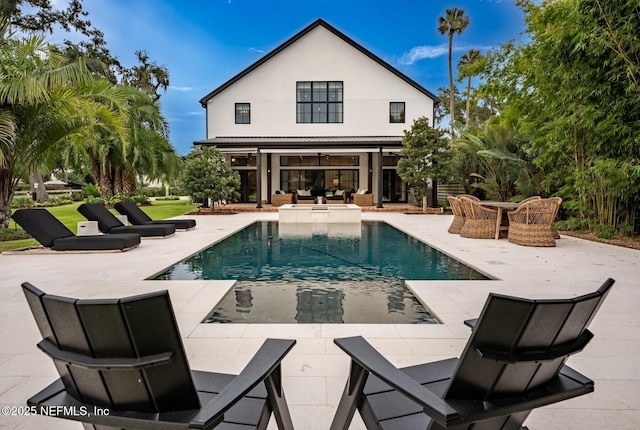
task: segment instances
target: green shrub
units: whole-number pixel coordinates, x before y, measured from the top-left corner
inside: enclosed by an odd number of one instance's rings
[[[29,197],[15,197],[12,201],[12,208],[30,208],[35,206],[35,202]]]
[[[100,203],[104,205],[106,201],[106,200],[98,196],[90,196],[92,195],[85,197],[85,203]]]
[[[32,237],[22,229],[18,228],[0,228],[0,241],[6,241],[17,240],[28,239]]]
[[[588,230],[589,226],[589,219],[581,219],[572,217],[565,220],[559,221],[556,223],[556,227],[558,230],[577,231],[583,231]]]
[[[178,196],[170,196],[166,197],[160,197],[156,198],[156,201],[173,201],[180,200],[180,197]]]
[[[100,197],[100,193],[98,189],[94,184],[88,183],[82,186],[82,193],[85,198],[92,197]]]
[[[597,237],[603,239],[613,239],[617,237],[617,230],[615,226],[609,225],[600,225],[596,226],[595,231]]]
[[[38,207],[52,207],[65,205],[73,203],[72,197],[68,195],[60,195],[54,196],[49,198],[49,199],[42,203],[36,203],[35,206]]]

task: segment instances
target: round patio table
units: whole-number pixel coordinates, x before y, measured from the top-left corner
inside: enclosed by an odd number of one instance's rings
[[[476,204],[487,207],[495,209],[498,211],[497,215],[495,235],[495,240],[499,239],[501,224],[502,215],[503,211],[512,211],[518,208],[520,204],[519,203],[498,201],[480,201]]]

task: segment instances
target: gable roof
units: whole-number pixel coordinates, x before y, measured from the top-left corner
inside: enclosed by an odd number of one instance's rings
[[[285,42],[241,72],[199,100],[203,108],[206,107],[207,101],[223,91],[263,64],[268,61],[303,37],[314,29],[320,25],[371,59],[433,100],[436,106],[441,100],[434,94],[365,48],[332,26],[322,19],[318,19]]]

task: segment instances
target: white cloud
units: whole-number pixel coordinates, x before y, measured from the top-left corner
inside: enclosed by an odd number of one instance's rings
[[[182,92],[188,92],[193,90],[193,88],[192,87],[184,86],[171,86],[170,84],[169,89]]]
[[[254,53],[264,54],[265,52],[264,50],[256,49],[258,48],[249,47],[248,46],[247,51]]]
[[[404,54],[399,58],[398,63],[402,65],[411,65],[420,60],[436,58],[442,56],[448,55],[448,43],[444,43],[436,46],[418,46],[414,47],[408,52]],[[462,46],[453,44],[452,52],[467,52],[471,49],[477,49],[483,52],[494,48],[491,46],[470,46],[466,45]]]
[[[414,47],[408,52],[402,55],[399,60],[399,63],[405,65],[410,65],[420,60],[428,58],[435,58],[443,55],[447,55],[448,51],[448,45],[446,44],[435,46],[418,46]]]

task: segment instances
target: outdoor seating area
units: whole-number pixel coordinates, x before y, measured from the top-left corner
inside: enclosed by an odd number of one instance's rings
[[[509,428],[520,429],[532,409],[594,392],[593,381],[566,365],[567,357],[583,350],[593,337],[587,327],[610,290],[614,280],[609,279],[595,292],[572,299],[546,300],[533,300],[490,294],[479,317],[466,323],[473,331],[460,358],[454,358],[405,368],[400,371],[361,337],[335,339],[335,343],[351,357],[351,371],[331,429],[347,429],[354,412],[358,408],[367,429],[379,429],[382,422],[385,428],[410,429],[436,429],[440,428],[473,429],[480,423],[482,429],[504,429],[504,423],[509,422]]]
[[[497,366],[521,368],[528,358],[553,365],[537,351],[528,353],[526,343],[502,364],[496,362],[496,351],[484,352],[478,342],[513,333],[508,330],[540,328],[519,339],[557,339],[549,354],[563,356],[576,350],[590,336],[572,318],[581,316],[595,336],[588,346],[561,365],[559,385],[518,396],[487,401],[457,400],[453,392],[427,386],[411,392],[412,397],[442,405],[465,407],[464,417],[492,417],[522,409],[514,420],[527,415],[525,424],[532,429],[561,430],[570,422],[587,429],[598,428],[635,429],[640,421],[640,407],[635,400],[639,378],[635,361],[640,349],[636,313],[640,300],[635,287],[637,251],[566,237],[551,252],[554,258],[530,259],[532,249],[503,240],[491,242],[492,246],[447,233],[452,215],[408,215],[390,212],[363,212],[363,220],[382,220],[421,239],[493,277],[482,281],[408,280],[407,285],[442,320],[442,324],[201,324],[203,318],[228,292],[234,281],[149,281],[144,279],[214,241],[219,240],[257,220],[277,220],[277,214],[270,212],[246,212],[223,217],[197,216],[198,230],[208,234],[179,234],[169,241],[151,240],[132,252],[80,255],[61,253],[36,259],[0,254],[0,265],[13,268],[0,279],[4,299],[0,306],[3,340],[0,365],[0,402],[11,405],[36,405],[93,404],[85,400],[71,404],[59,369],[70,369],[76,381],[111,366],[109,355],[88,355],[79,348],[70,353],[60,345],[43,343],[43,352],[34,346],[48,337],[34,321],[55,321],[55,316],[32,315],[20,285],[29,280],[32,301],[45,304],[42,311],[65,315],[62,342],[86,339],[93,352],[97,345],[109,346],[123,325],[142,324],[154,334],[139,341],[147,345],[162,332],[161,349],[145,350],[118,362],[118,366],[137,366],[131,373],[141,375],[162,372],[163,364],[140,370],[148,360],[162,362],[168,351],[177,351],[171,358],[188,357],[187,372],[191,369],[196,392],[209,380],[199,380],[201,374],[225,374],[228,382],[242,384],[233,378],[255,364],[254,357],[264,357],[263,345],[268,338],[289,339],[297,341],[283,356],[272,376],[286,394],[286,405],[293,427],[315,430],[340,427],[338,420],[350,399],[340,398],[347,380],[355,390],[359,382],[352,360],[365,368],[384,363],[385,384],[402,375],[404,385],[410,376],[392,368],[430,368],[442,381],[469,373],[454,372],[454,362]],[[143,412],[134,416],[141,423],[148,418],[168,421],[179,416],[204,427],[204,409],[231,398],[213,393],[204,396],[198,412]],[[76,428],[77,423],[46,416],[6,416],[7,428]],[[129,415],[115,413],[108,418],[92,417],[98,425],[126,428]],[[462,426],[468,421],[454,417],[455,408],[436,415],[431,428],[442,426],[442,420]],[[609,275],[617,280],[602,307],[596,304],[607,292],[593,292]],[[353,415],[349,430],[364,430],[370,424],[358,414]],[[378,403],[367,387],[363,392],[371,405],[385,404],[386,393]],[[519,307],[520,323],[506,311],[512,306]],[[552,329],[550,321],[566,321],[575,331],[570,333],[561,323]],[[430,420],[421,407],[414,415],[423,422]],[[225,422],[235,418],[235,411],[223,413]],[[50,354],[58,364],[66,360],[75,364],[54,366]],[[100,344],[95,340],[107,334],[110,341]],[[116,322],[138,314],[138,321]],[[595,390],[566,402],[558,400]],[[273,415],[267,429],[278,428]],[[482,359],[475,351],[477,347],[491,360]],[[543,390],[551,398],[537,402]],[[486,411],[466,409],[467,402]],[[378,384],[377,377],[370,375],[368,384]],[[174,323],[155,322],[156,315]],[[135,395],[140,391],[127,388],[125,394]],[[578,336],[579,342],[568,344],[572,336]],[[575,387],[567,394],[565,382]],[[53,332],[61,323],[49,323]],[[372,348],[362,357],[360,348]],[[554,405],[539,407],[549,399]],[[53,383],[48,392],[36,394]],[[98,324],[95,329],[81,324]]]
[[[555,223],[562,201],[559,197],[544,199],[539,196],[530,197],[518,203],[495,201],[481,201],[476,197],[468,195],[447,196],[454,216],[448,232],[452,234],[460,234],[461,237],[479,239],[499,239],[501,232],[506,232],[509,242],[523,246],[544,247],[552,247],[556,246],[555,240],[560,238],[555,227]]]

